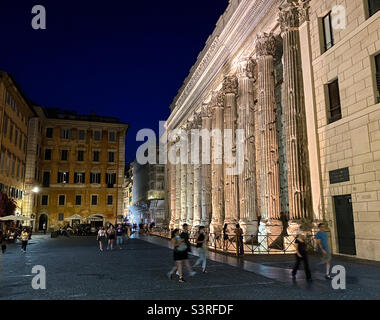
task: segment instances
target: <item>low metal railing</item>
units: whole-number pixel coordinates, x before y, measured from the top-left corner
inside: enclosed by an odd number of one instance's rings
[[[268,234],[264,235],[259,234],[255,235],[243,235],[243,254],[295,254],[295,245],[296,235],[280,235]],[[224,239],[223,234],[214,234],[212,233],[208,235],[208,242],[209,248],[216,251],[230,253],[238,255],[242,253],[240,250],[241,244],[234,234],[228,234],[228,239]],[[170,239],[171,235],[171,230],[163,227],[157,227],[152,230],[151,234],[157,236]],[[314,251],[316,247],[315,242],[314,234],[310,233],[306,235],[305,241],[309,251]],[[189,234],[189,239],[191,244],[196,245],[197,233],[198,232],[192,231]]]

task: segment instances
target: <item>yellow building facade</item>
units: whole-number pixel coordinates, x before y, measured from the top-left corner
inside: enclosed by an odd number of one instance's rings
[[[24,183],[26,164],[28,125],[29,121],[35,114],[28,98],[26,98],[21,89],[11,75],[4,71],[0,71],[0,143],[1,147],[0,160],[0,191],[6,194],[15,200],[17,205],[15,214],[21,214],[22,212],[25,193]]]
[[[36,216],[36,229],[42,229],[44,222],[49,230],[74,222],[68,219],[76,214],[84,219],[73,221],[79,223],[89,222],[88,218],[95,215],[103,218],[103,222],[115,223],[123,217],[123,192],[125,157],[125,138],[128,128],[128,124],[120,123],[118,119],[93,115],[85,116],[78,115],[74,112],[61,112],[58,110],[35,107],[43,123],[40,177],[41,186],[38,201]]]

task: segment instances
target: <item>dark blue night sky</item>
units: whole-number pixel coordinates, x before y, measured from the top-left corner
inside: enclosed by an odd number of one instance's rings
[[[142,128],[151,128],[158,132],[158,121],[167,119],[169,112],[169,106],[209,36],[212,32],[219,17],[227,6],[228,0],[155,0],[115,1],[54,0],[44,1],[0,0],[0,28],[1,32],[0,69],[11,73],[34,102],[43,106],[74,110],[84,114],[93,111],[98,114],[118,117],[131,126],[127,136],[126,155],[128,161],[135,159],[135,152],[140,142],[136,142],[136,132]],[[35,4],[45,5],[47,13],[47,30],[34,30],[31,26],[32,15],[31,10]]]

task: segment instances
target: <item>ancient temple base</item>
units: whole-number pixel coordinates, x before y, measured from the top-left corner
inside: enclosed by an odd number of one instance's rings
[[[244,221],[240,221],[239,223],[241,228],[242,228],[244,237],[244,241],[247,242],[251,241],[252,239],[256,238],[256,237],[258,233],[258,222],[256,221],[252,221],[248,222]]]

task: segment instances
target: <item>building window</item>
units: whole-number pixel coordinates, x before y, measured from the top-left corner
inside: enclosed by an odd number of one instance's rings
[[[107,195],[107,205],[112,205],[113,203],[113,196],[111,195]]]
[[[84,130],[79,130],[78,137],[79,140],[85,140],[86,135],[86,131]]]
[[[101,131],[99,130],[95,130],[93,133],[93,137],[95,141],[100,141],[101,139]]]
[[[4,136],[8,135],[7,134],[8,124],[8,118],[5,114],[4,118],[3,131]]]
[[[108,162],[114,162],[115,158],[115,152],[108,152]]]
[[[44,171],[43,174],[43,179],[42,183],[43,187],[49,187],[50,185],[50,172],[46,171]]]
[[[16,128],[15,133],[15,141],[14,142],[15,146],[17,146],[18,140],[18,131]]]
[[[51,160],[52,154],[52,149],[45,149],[45,160]]]
[[[47,206],[48,204],[48,195],[42,195],[41,200],[41,205],[43,206]]]
[[[329,12],[326,16],[322,18],[323,29],[324,39],[324,51],[326,51],[328,50],[334,45],[333,32],[331,21],[331,12]]]
[[[68,150],[61,150],[61,160],[63,161],[67,161],[68,159]]]
[[[101,178],[101,174],[99,173],[91,173],[90,176],[90,183],[93,184],[100,184]]]
[[[106,183],[109,188],[113,188],[114,184],[116,184],[116,173],[106,173]]]
[[[58,216],[58,221],[64,221],[64,213],[59,213]]]
[[[65,204],[65,195],[59,195],[58,200],[58,205],[60,206],[64,206]]]
[[[75,205],[80,206],[82,202],[82,195],[76,195],[75,200]]]
[[[84,151],[82,150],[78,150],[77,157],[77,161],[84,161]]]
[[[74,175],[74,183],[85,183],[85,173],[83,172],[75,172]]]
[[[53,128],[46,128],[46,138],[52,138],[53,136]]]
[[[60,183],[68,183],[69,181],[69,172],[67,172],[59,171],[58,174],[57,182]]]
[[[112,131],[110,132],[109,133],[109,141],[111,142],[115,142],[116,140],[116,132]]]
[[[377,103],[380,103],[380,55],[379,53],[376,57],[375,55],[375,63],[376,73],[375,77],[377,93]]]
[[[368,4],[369,16],[370,17],[377,13],[379,10],[380,12],[380,1],[378,0],[368,0]]]
[[[61,129],[61,139],[69,139],[70,135],[70,129]]]
[[[98,151],[93,151],[93,161],[98,162],[99,162],[100,154],[100,152]]]
[[[328,84],[328,103],[329,101],[328,110],[328,123],[332,123],[342,118],[341,109],[340,97],[339,90],[338,80],[336,80]]]
[[[10,132],[9,139],[11,142],[13,138],[13,124],[11,124],[10,128]]]
[[[98,205],[98,195],[91,195],[91,205],[95,206]]]

